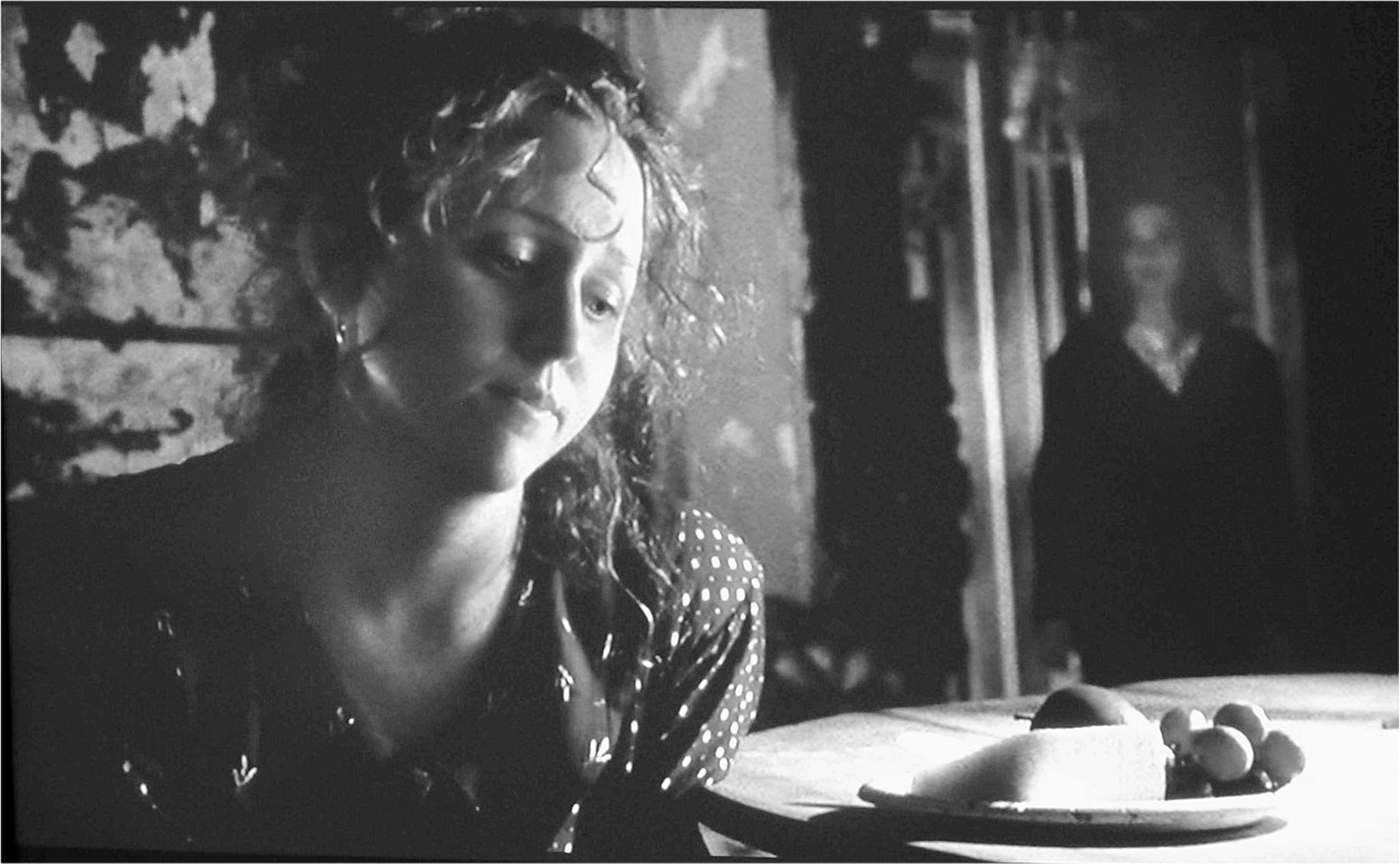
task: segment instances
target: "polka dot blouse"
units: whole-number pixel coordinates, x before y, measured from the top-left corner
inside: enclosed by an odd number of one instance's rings
[[[679,534],[679,577],[667,602],[660,608],[652,641],[655,665],[632,683],[638,698],[631,701],[619,726],[618,739],[624,755],[610,759],[611,774],[602,771],[603,781],[616,780],[632,788],[632,804],[652,793],[674,800],[698,786],[712,786],[724,778],[755,715],[763,680],[762,569],[740,539],[709,513],[691,509],[681,515]],[[586,794],[554,839],[550,851],[572,853],[580,812],[595,796]],[[607,802],[611,796],[607,789],[595,799]],[[599,745],[607,750],[612,742],[605,736]]]
[[[90,527],[91,543],[62,543],[55,512],[11,513],[11,620],[16,623],[12,668],[33,670],[15,684],[16,797],[22,842],[63,846],[388,858],[537,858],[550,852],[594,858],[663,857],[688,851],[665,846],[686,829],[685,793],[721,782],[734,763],[758,706],[763,676],[763,573],[741,539],[706,511],[679,513],[671,584],[662,597],[644,602],[616,581],[588,587],[549,567],[520,567],[505,618],[487,653],[485,680],[432,737],[385,757],[377,754],[301,606],[273,587],[288,568],[304,564],[284,549],[285,521],[272,506],[240,506],[238,494],[211,495],[257,473],[248,455],[231,448],[213,456],[132,478],[65,505],[61,517]],[[16,530],[36,542],[16,545]]]

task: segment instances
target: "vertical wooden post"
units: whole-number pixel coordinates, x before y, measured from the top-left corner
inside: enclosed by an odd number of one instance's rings
[[[1035,271],[1034,233],[1032,219],[1027,160],[1020,146],[1015,146],[1013,154],[1013,194],[1016,222],[1017,273],[1021,288],[1032,297],[1036,296],[1037,283]],[[1046,343],[1042,332],[1041,345],[1042,355],[1048,355],[1055,347]]]
[[[1072,116],[1062,118],[1061,125],[1070,172],[1076,257],[1076,284],[1075,305],[1079,316],[1087,316],[1091,310],[1092,298],[1089,276],[1089,211],[1086,161],[1076,119]],[[1066,41],[1066,49],[1075,38],[1078,18],[1076,11],[1070,9],[1064,13]]]
[[[1247,188],[1250,274],[1255,327],[1261,339],[1272,347],[1275,343],[1276,336],[1268,267],[1268,253],[1265,223],[1262,168],[1260,163],[1253,61],[1246,51],[1243,58],[1244,86],[1242,117]]]
[[[980,63],[980,47],[975,21],[969,21],[969,47],[964,76],[964,95],[967,130],[967,169],[971,205],[976,318],[982,404],[984,417],[986,468],[985,475],[989,509],[993,592],[995,607],[997,665],[1000,695],[1017,695],[1019,682],[1015,608],[1004,439],[992,253]]]
[[[1076,284],[1076,305],[1078,314],[1083,317],[1091,313],[1092,297],[1089,276],[1089,210],[1086,162],[1081,140],[1076,129],[1068,124],[1064,130],[1071,175],[1077,265]]]
[[[1038,351],[1024,353],[1024,382],[1029,388],[1025,396],[1029,402],[1027,420],[1029,426],[1028,435],[1033,447],[1038,446],[1042,430],[1040,381],[1043,361],[1056,347],[1046,343],[1044,334],[1036,321],[1036,289],[1034,243],[1027,166],[1021,150],[1017,147],[1013,155],[1013,188],[1017,258],[1017,286],[1031,311],[1026,324],[1035,330],[1034,338]]]
[[[1039,109],[1039,117],[1036,151],[1034,155],[1035,187],[1040,225],[1040,275],[1042,340],[1048,355],[1058,346],[1065,332],[1064,298],[1061,280],[1050,130],[1049,107],[1042,105]]]

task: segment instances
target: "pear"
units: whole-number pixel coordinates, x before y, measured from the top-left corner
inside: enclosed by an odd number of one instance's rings
[[[1082,683],[1067,686],[1050,693],[1032,718],[1031,730],[1093,726],[1132,725],[1151,725],[1144,715],[1114,690]]]

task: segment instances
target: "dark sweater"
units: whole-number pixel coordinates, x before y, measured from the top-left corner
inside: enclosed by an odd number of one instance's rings
[[[1225,326],[1207,330],[1180,392],[1173,395],[1112,328],[1093,320],[1076,324],[1047,365],[1045,381],[1045,431],[1035,471],[1032,496],[1037,570],[1033,608],[1036,621],[1062,619],[1069,622],[1088,680],[1106,684],[1149,678],[1277,669],[1287,664],[1282,616],[1290,594],[1298,589],[1292,504],[1285,446],[1282,393],[1275,361],[1268,349],[1244,328]]]
[[[508,613],[488,650],[487,699],[468,699],[435,736],[387,759],[376,756],[290,581],[306,563],[304,520],[326,512],[304,493],[316,483],[302,461],[238,445],[187,463],[34,502],[7,505],[8,652],[15,811],[19,841],[32,854],[54,854],[54,847],[188,854],[472,859],[539,858],[555,851],[600,858],[702,855],[695,824],[677,803],[684,792],[722,779],[757,706],[763,654],[761,570],[738,539],[708,513],[684,511],[673,592],[648,611],[657,622],[649,638],[642,611],[618,591],[574,585],[553,567],[520,565]]]

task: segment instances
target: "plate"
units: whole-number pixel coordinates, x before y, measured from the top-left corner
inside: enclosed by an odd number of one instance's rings
[[[951,802],[895,791],[899,785],[874,782],[862,785],[858,793],[860,798],[880,807],[991,822],[1020,824],[1067,829],[1155,834],[1208,832],[1242,828],[1261,822],[1277,808],[1279,792],[1267,792],[1243,795],[1143,801],[1086,802],[1074,806],[1001,801]]]

